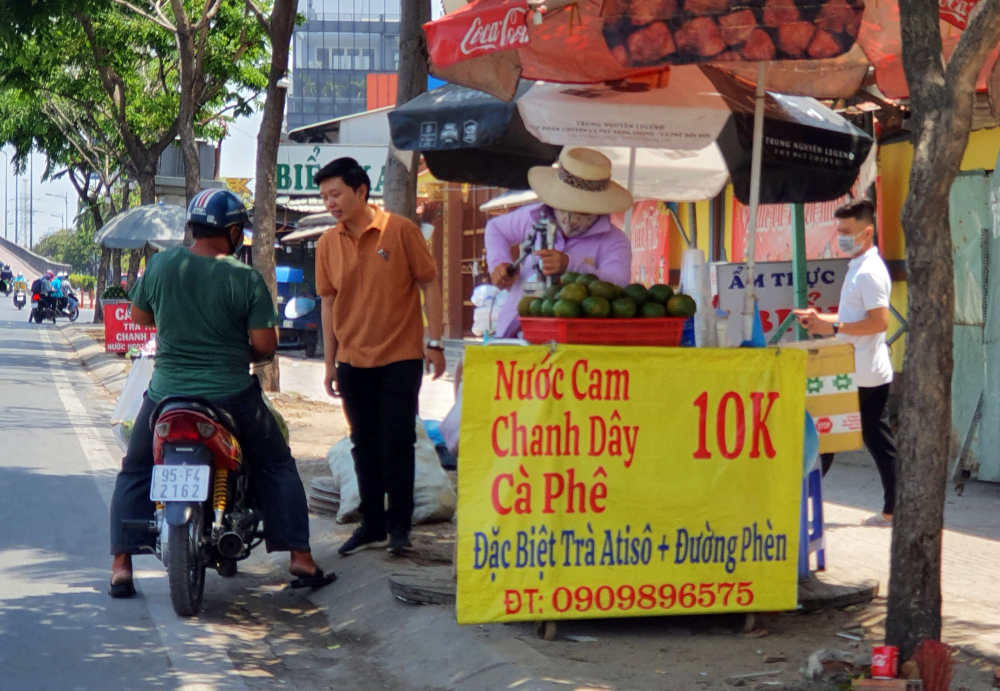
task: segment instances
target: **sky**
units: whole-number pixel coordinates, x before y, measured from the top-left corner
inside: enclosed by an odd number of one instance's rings
[[[9,147],[0,150],[0,161],[5,173],[5,180],[0,181],[0,188],[6,191],[4,207],[1,211],[5,220],[3,237],[14,242],[15,224],[15,186],[19,191],[18,208],[23,200],[26,209],[31,210],[32,206],[26,202],[33,197],[33,235],[36,243],[43,237],[62,228],[67,206],[70,222],[77,212],[78,195],[75,189],[66,177],[49,181],[42,181],[45,165],[45,155],[36,152],[33,156],[33,177],[31,165],[22,176],[15,176],[13,167],[7,164],[13,155],[13,149]],[[230,134],[223,143],[220,164],[220,177],[253,177],[255,168],[257,131],[260,123],[260,114],[256,113],[249,117],[242,118],[230,124]],[[19,211],[19,228],[30,228],[28,212]],[[28,237],[27,231],[19,230],[23,239]],[[34,180],[33,191],[30,183],[32,176]]]

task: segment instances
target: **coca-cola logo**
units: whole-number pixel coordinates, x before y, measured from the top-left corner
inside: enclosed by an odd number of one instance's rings
[[[979,0],[939,0],[939,15],[942,20],[960,29],[965,29],[970,15],[977,4]]]
[[[888,664],[889,659],[887,654],[883,653],[877,653],[872,656],[872,667],[882,667]]]
[[[509,8],[503,18],[488,22],[484,22],[482,18],[476,16],[460,44],[460,51],[467,56],[477,52],[488,52],[511,49],[528,44],[529,40],[526,22],[526,8],[520,7]]]

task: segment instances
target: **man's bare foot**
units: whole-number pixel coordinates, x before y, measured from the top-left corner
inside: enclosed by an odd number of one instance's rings
[[[114,585],[128,583],[133,580],[133,573],[131,555],[129,554],[114,555],[112,567],[111,584]]]
[[[291,559],[289,568],[289,572],[293,575],[299,577],[315,575],[320,570],[309,551],[301,552],[292,550],[291,553]]]

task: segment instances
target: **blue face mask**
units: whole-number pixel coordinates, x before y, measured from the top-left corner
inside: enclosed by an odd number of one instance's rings
[[[860,252],[864,245],[859,245],[854,235],[849,235],[839,234],[838,237],[839,249],[843,253],[853,257]]]

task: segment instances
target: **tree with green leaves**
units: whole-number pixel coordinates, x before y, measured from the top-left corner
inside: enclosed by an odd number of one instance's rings
[[[252,106],[242,93],[247,90],[257,94],[266,84],[263,68],[266,57],[262,47],[267,36],[249,14],[249,9],[239,0],[112,0],[173,38],[177,58],[178,110],[177,124],[185,166],[185,180],[186,194],[189,201],[200,189],[200,159],[196,136],[200,115],[206,105],[221,97],[231,106],[235,115],[249,114]]]

